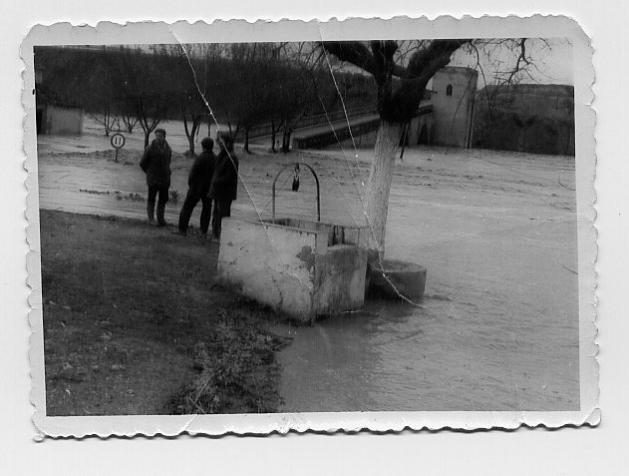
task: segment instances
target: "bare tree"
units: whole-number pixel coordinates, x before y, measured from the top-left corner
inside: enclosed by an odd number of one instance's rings
[[[276,150],[276,135],[281,131],[282,139],[281,151],[285,153],[290,150],[291,138],[297,124],[307,115],[318,109],[317,73],[321,63],[321,54],[311,43],[301,42],[303,43],[284,44],[276,51],[274,67],[268,87],[272,97],[266,101],[270,103],[272,152]]]
[[[251,44],[233,44],[230,51],[230,70],[233,76],[233,85],[232,105],[229,112],[230,119],[236,124],[236,133],[242,130],[244,142],[244,151],[250,154],[249,145],[249,136],[252,128],[268,120],[274,110],[280,103],[278,96],[278,86],[282,87],[282,66],[279,62],[279,55],[283,44],[269,43],[255,43]]]
[[[372,41],[367,44],[360,42],[322,42],[323,48],[341,60],[348,62],[371,74],[375,79],[378,93],[377,108],[381,121],[376,140],[375,153],[365,191],[366,205],[365,211],[372,230],[372,249],[377,250],[380,255],[384,254],[386,224],[395,153],[398,147],[403,127],[413,116],[418,106],[428,82],[437,71],[449,63],[452,53],[471,40],[457,39],[455,40],[434,40],[425,44],[411,54],[405,65],[399,59],[399,44],[395,41]]]
[[[389,199],[395,156],[403,131],[404,125],[409,122],[415,113],[424,94],[427,84],[436,72],[450,63],[453,53],[463,47],[477,43],[471,39],[441,39],[404,42],[379,40],[367,42],[325,42],[319,43],[325,52],[333,55],[340,60],[351,64],[372,75],[375,79],[377,91],[377,108],[381,121],[377,134],[374,157],[365,189],[365,212],[372,230],[372,239],[371,248],[383,256],[385,247],[385,234]],[[514,40],[523,53],[512,71],[519,71],[527,62],[525,48],[526,40]]]
[[[123,125],[127,133],[132,134],[135,127],[139,121],[137,117],[133,114],[130,114],[128,110],[124,112],[124,108],[121,108],[123,112],[120,113],[119,118]]]
[[[181,71],[175,81],[176,94],[173,99],[177,104],[184,126],[184,130],[189,146],[186,156],[195,156],[195,140],[207,110],[202,98],[207,89],[206,74],[197,75],[195,71],[207,65],[203,58],[192,57],[191,52],[195,45],[171,45],[175,48],[170,49],[167,54],[171,55],[174,70]]]
[[[116,85],[118,81],[117,71],[115,67],[116,57],[105,50],[94,55],[90,60],[90,64],[86,66],[81,76],[84,82],[84,86],[80,89],[83,91],[77,94],[83,95],[82,102],[89,112],[88,114],[94,121],[103,126],[105,136],[109,136],[111,131],[119,124]]]
[[[117,116],[113,113],[111,106],[105,106],[101,113],[89,113],[89,115],[94,121],[103,126],[105,136],[109,136],[111,131],[119,124],[119,120]]]
[[[175,95],[173,91],[177,83],[172,77],[176,76],[170,56],[167,52],[160,50],[150,55],[135,51],[124,51],[121,55],[121,68],[123,76],[121,100],[123,114],[132,115],[136,117],[144,133],[144,147],[149,145],[150,134],[154,131],[172,108],[173,99]]]

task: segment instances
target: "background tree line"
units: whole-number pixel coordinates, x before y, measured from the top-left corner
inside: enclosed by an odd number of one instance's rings
[[[321,115],[332,115],[347,108],[376,104],[373,78],[360,72],[335,71],[333,79],[328,63],[321,60],[322,51],[311,43],[243,43],[226,45],[206,44],[174,45],[154,45],[146,48],[114,47],[37,47],[35,53],[35,67],[43,79],[37,86],[37,100],[47,103],[82,108],[101,125],[106,136],[115,129],[131,133],[139,124],[148,145],[150,135],[164,119],[181,120],[192,155],[195,151],[195,140],[204,123],[210,126],[215,120],[226,127],[243,142],[245,151],[249,152],[249,138],[253,131],[257,135],[268,134],[272,150],[276,152],[276,143],[280,141],[279,149],[288,151],[292,132],[306,118]]]
[[[511,85],[489,85],[476,93],[476,108],[474,124],[473,146],[479,148],[548,154],[575,155],[574,87],[567,85],[542,84],[515,84]]]

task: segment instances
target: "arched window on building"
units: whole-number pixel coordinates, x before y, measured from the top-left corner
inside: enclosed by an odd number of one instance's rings
[[[446,90],[446,96],[452,96],[453,88],[451,84],[448,84]]]

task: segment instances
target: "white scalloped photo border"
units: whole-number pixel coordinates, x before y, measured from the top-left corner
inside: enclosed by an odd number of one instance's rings
[[[31,335],[29,353],[32,383],[31,400],[35,408],[33,419],[39,437],[61,437],[159,435],[172,436],[185,433],[193,435],[264,435],[274,433],[387,431],[448,429],[468,431],[484,429],[516,429],[523,426],[530,427],[596,426],[600,421],[596,329],[596,283],[597,235],[595,225],[595,113],[592,107],[595,75],[592,63],[593,50],[588,37],[575,20],[562,16],[536,16],[522,18],[484,16],[480,18],[443,16],[434,19],[405,17],[319,21],[282,20],[277,22],[236,20],[192,23],[182,21],[174,23],[144,22],[121,24],[102,22],[94,26],[74,26],[68,23],[34,26],[23,41],[20,52],[26,68],[23,73],[24,140],[27,196],[26,206],[27,238],[30,251],[27,257]],[[574,55],[575,135],[578,247],[580,409],[573,411],[452,411],[292,413],[258,414],[93,416],[47,416],[44,373],[44,359],[37,149],[35,115],[33,47],[43,45],[96,44],[313,41],[323,38],[333,40],[380,39],[459,38],[563,37],[572,42]]]

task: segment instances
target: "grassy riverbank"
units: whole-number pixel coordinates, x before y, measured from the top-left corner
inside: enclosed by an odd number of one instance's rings
[[[279,370],[274,353],[287,343],[266,330],[268,324],[280,317],[214,284],[218,246],[194,234],[184,237],[172,234],[170,229],[157,229],[139,221],[89,216],[41,210],[42,273],[47,411],[47,415],[81,415],[273,412],[281,403],[278,392]]]

